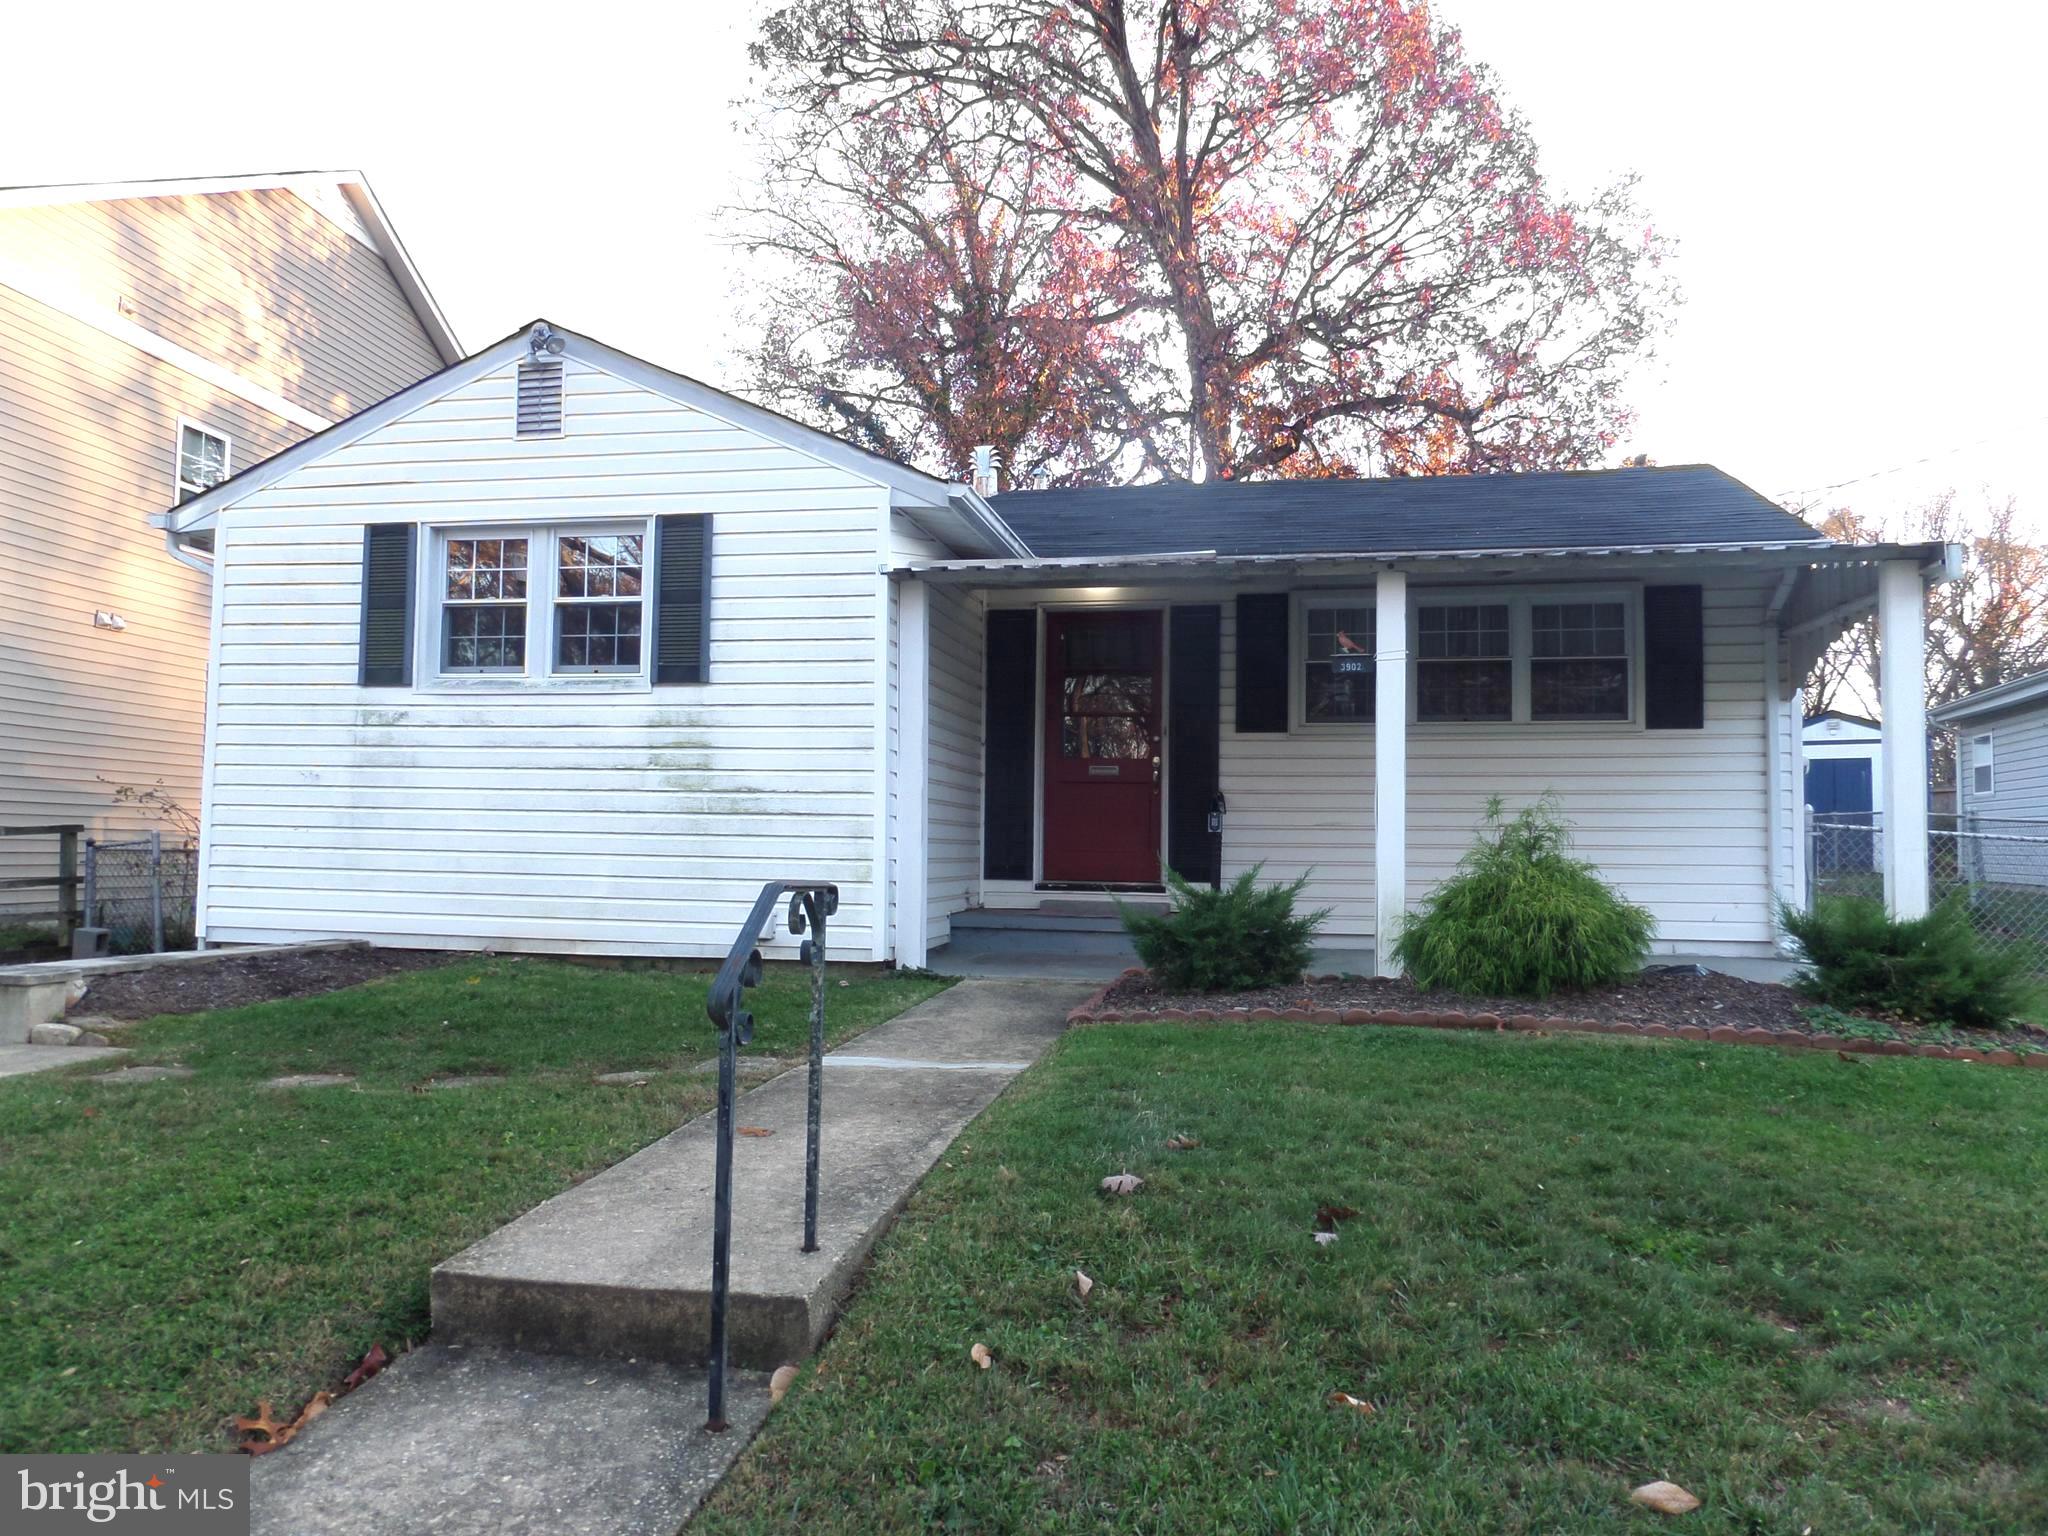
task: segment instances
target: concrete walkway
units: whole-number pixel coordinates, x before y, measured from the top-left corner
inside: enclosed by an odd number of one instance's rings
[[[121,1047],[8,1044],[0,1044],[0,1078],[36,1073],[96,1061],[108,1061],[126,1056],[128,1052]]]
[[[966,980],[826,1057],[819,1254],[800,1253],[806,1083],[800,1068],[740,1097],[738,1123],[773,1133],[736,1138],[729,1433],[703,1432],[714,1119],[708,1114],[523,1216],[435,1269],[432,1342],[336,1405],[288,1448],[255,1463],[251,1528],[262,1536],[575,1533],[674,1533],[728,1468],[767,1413],[766,1371],[807,1354],[833,1320],[874,1242],[959,1131],[1052,1043],[1088,987],[1047,982]]]

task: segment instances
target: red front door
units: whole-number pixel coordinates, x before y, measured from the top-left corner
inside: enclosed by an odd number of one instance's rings
[[[1044,879],[1052,883],[1155,884],[1161,879],[1160,703],[1161,620],[1157,612],[1073,612],[1048,615],[1044,795]]]

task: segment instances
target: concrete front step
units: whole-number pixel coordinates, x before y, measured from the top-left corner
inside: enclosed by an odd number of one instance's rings
[[[806,1077],[795,1070],[740,1098],[738,1122],[773,1134],[736,1137],[730,1335],[731,1362],[740,1368],[769,1369],[807,1354],[826,1330],[876,1239],[957,1133],[1054,1039],[1086,987],[1015,981],[969,981],[863,1035],[851,1050],[828,1057],[824,1086],[820,1252],[801,1253]],[[715,1119],[707,1114],[578,1187],[554,1198],[436,1268],[431,1283],[434,1338],[448,1344],[499,1344],[539,1351],[648,1359],[691,1367],[703,1363],[708,1336]]]
[[[674,1536],[745,1448],[769,1412],[769,1382],[759,1374],[733,1373],[727,1380],[727,1432],[705,1431],[705,1373],[649,1362],[591,1361],[435,1343],[412,1352],[357,1391],[340,1399],[306,1433],[251,1467],[251,1536]]]

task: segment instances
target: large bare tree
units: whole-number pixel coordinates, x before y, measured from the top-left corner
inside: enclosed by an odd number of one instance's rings
[[[857,353],[869,386],[928,415],[934,440],[955,453],[950,422],[988,409],[990,366],[932,376],[931,359],[960,356],[976,278],[973,241],[933,230],[976,228],[1009,244],[1022,282],[989,284],[1021,317],[1086,327],[1090,341],[1042,349],[1039,375],[1080,404],[1035,453],[1051,474],[1220,476],[1555,467],[1603,460],[1628,421],[1620,387],[1675,303],[1662,240],[1647,226],[1626,183],[1579,203],[1545,182],[1528,125],[1502,103],[1492,77],[1424,7],[1383,0],[796,0],[769,15],[754,51],[776,164],[775,217],[749,220],[792,270],[833,274],[791,324],[811,324],[834,297],[874,292],[878,272],[913,247],[927,269],[889,304],[888,341]],[[765,381],[800,397],[836,362],[782,334],[757,359]]]

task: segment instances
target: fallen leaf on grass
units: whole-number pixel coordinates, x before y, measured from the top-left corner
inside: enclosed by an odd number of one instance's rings
[[[1168,1139],[1165,1144],[1168,1150],[1181,1151],[1197,1149],[1201,1146],[1200,1140],[1196,1137],[1184,1135],[1177,1135]]]
[[[341,1389],[344,1393],[358,1388],[390,1364],[391,1358],[380,1344],[374,1344],[357,1365],[344,1379]]]
[[[1101,1182],[1100,1188],[1106,1193],[1120,1195],[1127,1195],[1135,1193],[1145,1181],[1140,1177],[1126,1172],[1104,1178]]]
[[[758,1138],[771,1136],[775,1133],[772,1129],[758,1126],[740,1126],[736,1128],[736,1135]]]
[[[977,1342],[970,1348],[970,1358],[981,1370],[986,1371],[992,1367],[993,1359],[992,1354],[983,1343]]]
[[[793,1364],[786,1364],[776,1369],[770,1380],[771,1405],[779,1403],[796,1381],[799,1369]]]
[[[1318,1205],[1315,1218],[1317,1230],[1324,1232],[1333,1232],[1339,1223],[1358,1217],[1359,1213],[1356,1208],[1331,1204]]]
[[[269,1400],[259,1400],[257,1417],[237,1417],[234,1421],[236,1429],[242,1433],[262,1437],[244,1442],[240,1448],[251,1456],[266,1454],[285,1446],[307,1425],[322,1414],[333,1400],[334,1394],[324,1391],[315,1394],[297,1416],[288,1423],[280,1423],[274,1418]]]
[[[1375,1404],[1342,1391],[1333,1391],[1328,1395],[1327,1402],[1332,1406],[1349,1408],[1359,1413],[1369,1415],[1376,1412]]]
[[[1319,1246],[1326,1246],[1337,1241],[1338,1234],[1333,1231],[1317,1231],[1312,1233],[1312,1237]]]
[[[1673,1515],[1686,1513],[1701,1507],[1701,1501],[1681,1486],[1667,1481],[1654,1481],[1635,1488],[1630,1495],[1632,1501],[1657,1511]]]
[[[1094,1280],[1084,1272],[1077,1269],[1074,1273],[1076,1287],[1079,1298],[1085,1300],[1094,1287]]]
[[[1836,1051],[1838,1059],[1845,1063],[1859,1065],[1863,1064],[1859,1056],[1840,1050]]]

